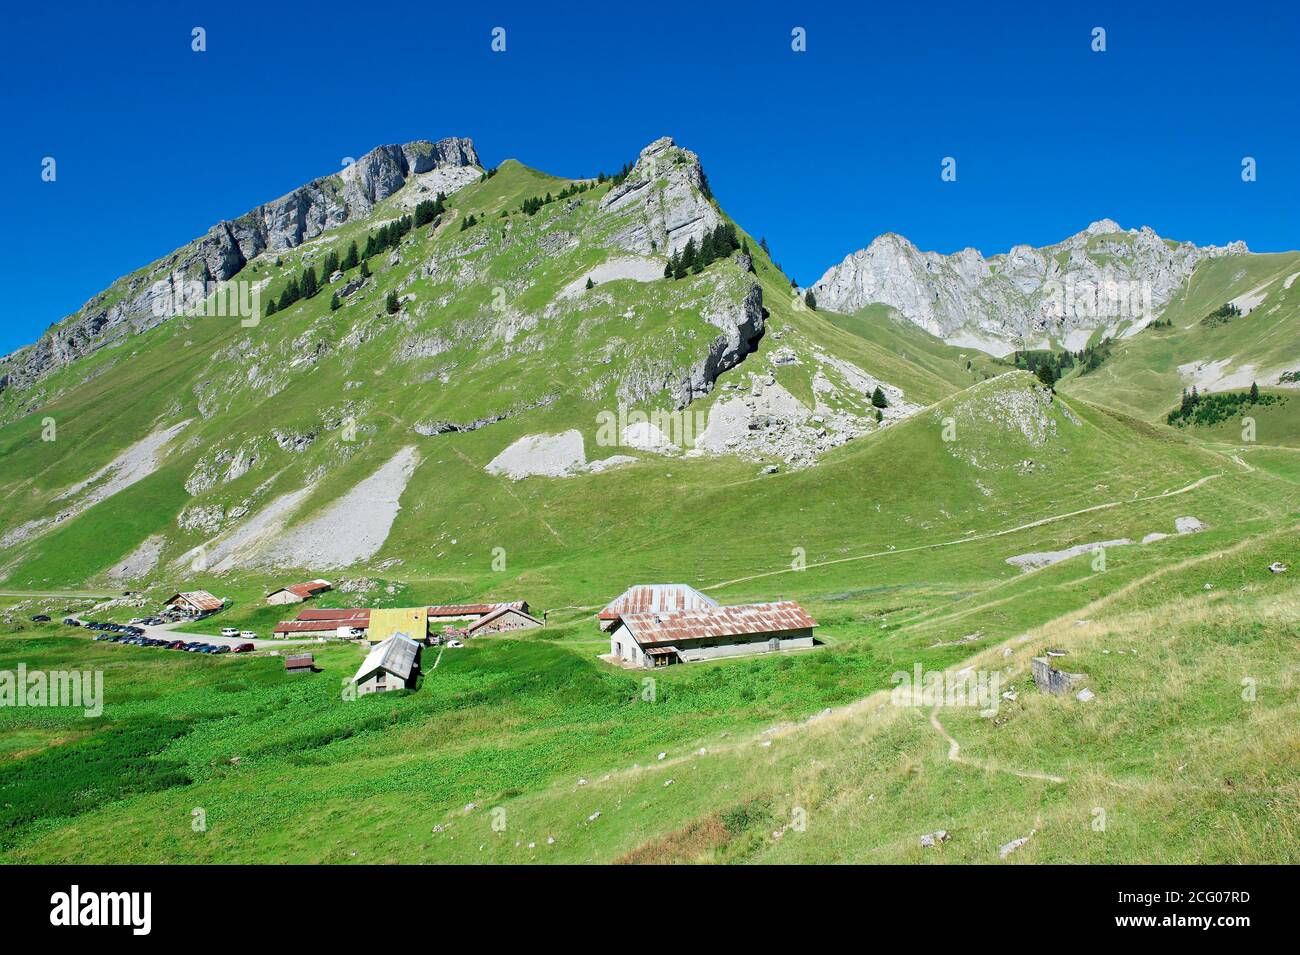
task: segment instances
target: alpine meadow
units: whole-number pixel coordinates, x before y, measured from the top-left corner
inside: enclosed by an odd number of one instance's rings
[[[1049,244],[931,253],[897,232],[863,232],[853,252],[795,280],[771,226],[727,211],[707,147],[658,125],[613,168],[545,169],[482,157],[471,128],[434,127],[416,141],[377,145],[331,171],[304,163],[297,189],[244,210],[111,284],[0,361],[0,859],[9,864],[524,863],[1238,864],[1300,861],[1300,251],[1262,252],[1233,235],[1202,245],[1157,222],[1061,219]],[[565,135],[600,140],[596,107]]]

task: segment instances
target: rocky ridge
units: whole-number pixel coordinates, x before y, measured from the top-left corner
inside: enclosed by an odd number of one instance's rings
[[[1077,350],[1098,327],[1112,334],[1136,330],[1152,319],[1202,260],[1249,252],[1244,243],[1202,247],[1163,239],[1148,227],[1125,230],[1111,219],[1102,219],[1060,243],[1040,249],[1018,244],[1005,254],[986,258],[971,247],[950,255],[922,251],[903,236],[888,232],[827,271],[811,288],[820,307],[850,314],[876,302],[894,308],[902,317],[950,343],[1002,355],[1018,347],[1042,347],[1051,336]]]
[[[449,137],[438,142],[418,141],[402,145],[385,145],[373,149],[338,173],[317,179],[239,217],[213,226],[205,235],[102,291],[36,342],[0,359],[0,388],[26,388],[78,358],[130,335],[147,331],[172,317],[169,313],[155,314],[155,300],[170,296],[172,280],[210,282],[230,279],[259,254],[293,248],[343,223],[369,215],[376,204],[414,181],[428,190],[435,186],[448,194],[478,178],[478,157],[470,139]]]

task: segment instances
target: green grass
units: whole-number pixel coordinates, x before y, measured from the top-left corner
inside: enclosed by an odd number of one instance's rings
[[[1225,372],[1242,372],[1264,385],[1282,371],[1296,368],[1294,324],[1300,311],[1300,281],[1284,288],[1287,279],[1300,270],[1300,253],[1287,253],[1225,257],[1202,262],[1161,313],[1160,320],[1172,322],[1173,328],[1150,328],[1115,343],[1113,357],[1088,376],[1072,376],[1060,385],[1063,390],[1151,421],[1159,419],[1178,404],[1182,388],[1193,382],[1179,373],[1179,366],[1192,363],[1229,360]],[[1232,299],[1263,287],[1264,300],[1248,314],[1213,327],[1202,324],[1203,318]],[[1223,391],[1249,388],[1249,379],[1242,385]]]
[[[1292,291],[1275,286],[1257,311],[1213,330],[1191,320],[1296,265],[1288,256],[1208,261],[1172,307],[1176,327],[1125,339],[1105,366],[1050,393],[986,356],[951,347],[876,308],[851,317],[806,310],[751,236],[755,275],[724,261],[682,281],[612,281],[551,312],[556,292],[611,255],[608,238],[628,222],[598,208],[606,186],[524,217],[520,202],[569,183],[508,161],[493,178],[455,193],[440,227],[415,229],[352,302],[331,314],[327,294],[296,304],[252,330],[220,319],[175,320],[56,372],[30,406],[0,395],[0,528],[58,515],[61,494],[162,424],[191,419],[157,471],[101,504],[5,550],[4,589],[54,595],[0,597],[0,668],[102,669],[108,701],[99,720],[60,710],[0,709],[0,836],[8,862],[808,861],[994,861],[997,845],[1039,827],[1016,861],[1292,861],[1295,810],[1294,577],[1261,570],[1294,550],[1300,482],[1293,401],[1259,408],[1257,442],[1243,444],[1228,427],[1176,430],[1159,423],[1179,392],[1176,364],[1229,346],[1263,366],[1282,357]],[[640,407],[671,408],[671,390],[718,334],[703,310],[734,301],[759,282],[769,330],[758,352],[720,380],[748,391],[749,373],[767,374],[810,403],[819,353],[850,362],[897,386],[923,411],[824,454],[816,467],[764,475],[753,460],[638,455],[639,463],[599,475],[511,482],[485,474],[484,465],[519,436],[577,428],[596,458],[597,413],[617,406],[635,369],[654,370]],[[222,614],[183,629],[202,634],[228,624],[263,635],[299,608],[265,606],[267,590],[316,575],[375,579],[372,591],[326,593],[314,606],[407,604],[526,598],[550,626],[427,656],[418,690],[348,701],[341,691],[364,652],[353,645],[313,645],[320,673],[288,676],[276,654],[210,658],[95,642],[56,623],[64,610],[87,611],[86,591],[144,590],[146,605],[89,612],[102,620],[142,615],[175,590],[205,588],[232,601]],[[631,583],[680,579],[727,601],[798,598],[821,623],[813,651],[670,668],[650,675],[609,667],[592,612]],[[213,535],[181,526],[197,507],[219,512],[223,531],[283,493],[311,486],[299,522],[336,500],[408,444],[421,454],[388,539],[368,567],[192,570],[184,554]],[[954,667],[969,660],[1010,668],[1022,694],[1004,724],[957,712],[943,722],[978,764],[1064,774],[1064,787],[954,762],[925,714],[880,705],[895,670]],[[1030,652],[1065,645],[1096,682],[1097,707],[1043,699],[1023,687]],[[394,196],[369,221],[349,223],[315,242],[250,264],[272,287],[402,211]],[[1104,571],[1086,555],[1026,575],[1005,560],[1019,554],[1172,530],[1188,514],[1207,530],[1109,550]],[[143,581],[119,585],[104,572],[152,534],[166,537],[161,562]],[[462,422],[510,411],[511,417],[471,432],[423,436],[415,425],[439,419]],[[1112,836],[1097,842],[1087,825],[1097,804],[1112,809]],[[1242,672],[1269,690],[1252,709],[1235,697]],[[917,836],[940,826],[955,833],[943,850],[921,853]],[[388,291],[417,296],[400,318],[383,311]],[[272,431],[313,436],[305,451],[282,448]],[[242,477],[221,479],[237,451],[254,460]],[[777,347],[793,350],[797,364],[767,364]],[[809,815],[806,829],[783,829],[797,807]],[[57,440],[40,441],[45,416],[58,421]],[[492,830],[490,809],[506,809],[506,831]],[[706,410],[728,393],[721,388],[690,407]],[[193,809],[205,810],[207,832],[192,828]]]

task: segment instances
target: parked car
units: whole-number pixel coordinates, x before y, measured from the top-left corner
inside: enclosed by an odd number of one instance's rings
[[[232,652],[239,653],[255,651],[255,645],[252,643],[242,643],[232,648]]]
[[[48,615],[42,614],[36,614],[30,618],[32,622],[48,622],[52,619]]]
[[[221,636],[226,637],[237,637],[241,634],[235,627],[226,627],[221,629]]]
[[[256,639],[257,636],[255,632],[246,630],[241,632],[237,635],[241,638],[247,640]]]
[[[223,654],[231,651],[231,646],[222,644],[224,645],[215,645],[211,651],[215,654]]]
[[[69,617],[65,617],[62,623],[67,626],[80,627],[81,625],[75,618]]]
[[[95,641],[108,641],[113,639],[110,635],[106,634],[98,634],[92,638]]]
[[[449,648],[463,648],[464,646],[463,642],[455,639],[452,639],[447,642],[446,646]]]

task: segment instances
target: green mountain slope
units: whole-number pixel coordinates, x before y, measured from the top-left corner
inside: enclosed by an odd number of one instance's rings
[[[14,375],[0,395],[0,667],[100,668],[109,687],[102,719],[65,708],[0,708],[0,852],[30,862],[996,861],[999,846],[1034,831],[1012,861],[1294,861],[1293,842],[1270,835],[1295,825],[1295,576],[1266,569],[1295,551],[1300,463],[1286,436],[1299,402],[1260,406],[1261,447],[1244,454],[1230,431],[1170,428],[1162,422],[1181,391],[1180,363],[1229,355],[1262,369],[1286,366],[1299,256],[1236,256],[1204,263],[1165,314],[1175,323],[1120,340],[1107,362],[1052,389],[981,353],[948,345],[877,306],[851,316],[810,309],[757,243],[716,205],[695,155],[661,139],[613,180],[559,179],[513,162],[459,179],[440,214],[334,278],[319,271],[437,195],[417,178],[300,243],[254,253],[234,276],[286,305],[246,326],[236,317],[184,315],[115,334],[66,362]],[[318,604],[382,606],[520,597],[547,616],[547,628],[428,653],[419,690],[345,702],[339,691],[364,652],[351,644],[314,645],[321,673],[288,677],[277,655],[208,658],[92,642],[56,622],[100,593],[141,592],[146,607],[180,589],[205,588],[232,601],[213,623],[264,631],[285,613],[262,598],[287,579],[323,575],[339,585]],[[683,580],[726,602],[797,598],[820,623],[815,650],[667,668],[647,676],[608,665],[592,612],[631,583]],[[894,673],[924,670],[997,669],[1018,692],[991,717],[889,706]],[[1091,678],[1092,704],[1040,695],[1028,685],[1029,658],[1051,647]],[[712,259],[665,277],[692,239],[715,236]],[[1200,325],[1200,317],[1256,289],[1258,301],[1223,325]],[[283,293],[311,267],[324,290],[291,303]],[[919,836],[943,827],[954,837],[938,850],[919,848]],[[1110,836],[1090,836],[1094,807],[1107,808]],[[128,601],[91,614],[121,620],[140,612]],[[1257,680],[1256,706],[1240,698],[1242,673]],[[144,270],[106,295],[139,294]],[[208,831],[191,829],[193,807],[206,808]],[[643,440],[661,425],[673,446]]]
[[[694,156],[662,142],[650,148],[623,184],[560,180],[512,162],[450,196],[437,224],[411,229],[397,249],[368,259],[369,280],[354,266],[322,291],[247,326],[236,318],[181,315],[72,362],[27,388],[0,393],[8,423],[0,431],[0,525],[7,535],[4,571],[13,585],[176,579],[192,567],[331,569],[392,558],[425,575],[484,559],[455,528],[470,514],[518,521],[519,534],[496,532],[498,545],[527,557],[540,535],[556,545],[563,535],[547,529],[546,500],[568,498],[570,481],[598,496],[676,473],[673,486],[709,484],[722,473],[732,485],[766,461],[810,464],[825,450],[883,428],[976,379],[960,354],[913,330],[875,331],[806,309],[756,243],[738,232],[749,258],[725,256],[681,280],[662,277],[669,256],[651,235],[682,207],[721,225],[728,220],[704,194]],[[348,222],[294,248],[255,256],[238,275],[275,301],[303,271],[358,245],[413,206],[405,188],[374,205],[371,216]],[[520,509],[521,487],[483,469],[519,438],[579,432],[584,459],[615,458],[629,472],[547,480],[532,511]],[[332,536],[330,506],[383,470],[394,461],[396,506],[370,521],[367,543],[327,559],[307,546],[298,557],[285,548]],[[689,432],[671,458],[636,447],[601,447],[600,416],[625,410],[670,412],[688,404]],[[744,408],[740,431],[773,437],[735,457],[718,437],[704,457],[686,460],[716,405],[754,391],[779,407],[773,415]],[[895,397],[879,425],[870,395],[878,384]],[[650,196],[619,205],[614,192],[640,181]],[[747,428],[755,416],[773,417],[772,428]],[[530,215],[525,204],[553,197]]]
[[[1300,281],[1300,252],[1239,256],[1202,262],[1160,315],[1160,324],[1114,343],[1114,356],[1090,374],[1070,378],[1062,387],[1091,401],[1116,407],[1148,420],[1157,420],[1178,405],[1182,389],[1196,385],[1200,391],[1244,390],[1257,381],[1261,387],[1283,383],[1295,387],[1294,372],[1300,370]],[[1234,301],[1246,313],[1220,322],[1206,319],[1223,306]]]

